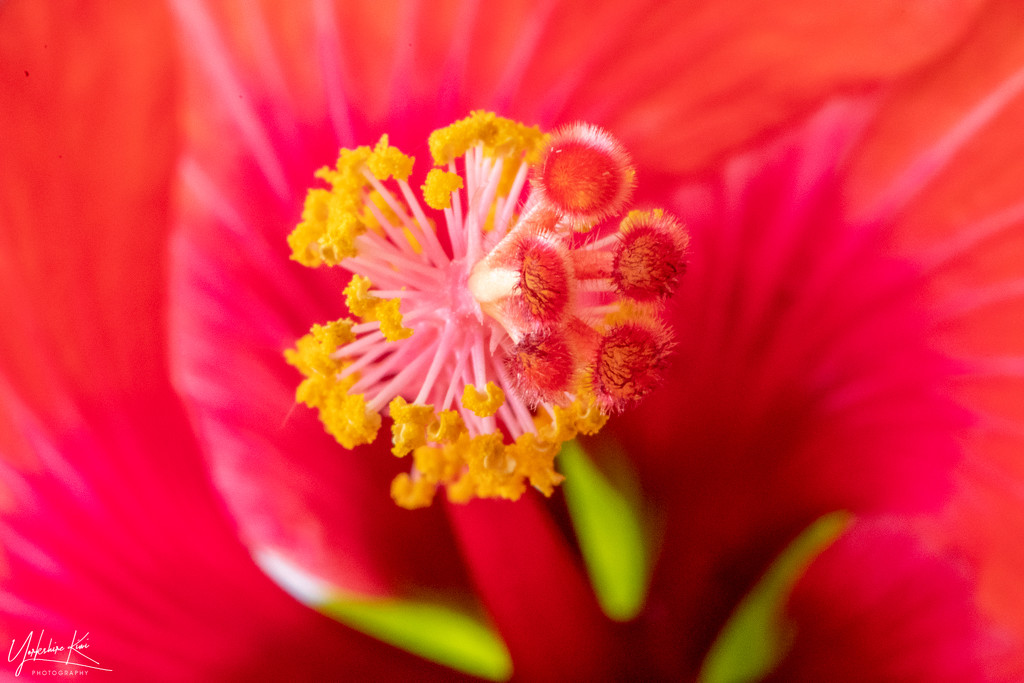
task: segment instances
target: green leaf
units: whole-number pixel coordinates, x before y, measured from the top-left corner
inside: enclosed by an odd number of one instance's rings
[[[494,629],[475,615],[456,606],[425,600],[390,598],[377,598],[346,594],[324,581],[306,572],[275,552],[265,549],[254,554],[254,558],[263,570],[285,590],[301,602],[349,627],[409,652],[464,673],[495,681],[506,681],[512,676],[512,660],[504,642]]]
[[[626,621],[636,616],[644,605],[650,576],[650,555],[640,515],[640,494],[636,477],[620,452],[612,451],[606,454],[611,464],[616,465],[613,478],[608,477],[592,463],[577,442],[573,441],[563,445],[559,460],[559,468],[566,478],[562,486],[571,518],[594,591],[604,612],[613,620]]]
[[[499,635],[483,622],[468,614],[443,604],[399,599],[332,598],[317,606],[321,612],[352,628],[395,646],[454,669],[489,680],[506,681],[512,676],[512,664],[510,655]]]
[[[699,683],[748,683],[759,680],[779,663],[789,646],[793,633],[783,617],[784,605],[796,582],[814,558],[834,542],[849,525],[853,518],[849,513],[835,512],[818,519],[807,528],[779,555],[760,580],[737,607],[712,646],[704,662],[699,679]]]

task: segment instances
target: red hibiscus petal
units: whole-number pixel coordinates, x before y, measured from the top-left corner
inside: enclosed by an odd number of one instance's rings
[[[448,509],[476,587],[510,650],[516,679],[534,681],[611,680],[623,663],[611,637],[610,623],[604,618],[576,557],[570,554],[564,538],[545,509],[533,495],[516,502],[479,500],[467,505],[451,505]]]
[[[208,16],[227,37],[242,82],[260,82],[309,118],[328,110],[339,137],[351,143],[351,131],[363,121],[380,125],[400,112],[426,118],[431,126],[444,125],[472,108],[493,107],[532,123],[568,122],[576,117],[605,125],[626,143],[643,167],[674,172],[698,168],[727,151],[803,113],[837,89],[863,87],[913,71],[950,47],[974,18],[982,0],[956,0],[936,9],[932,3],[884,0],[822,4],[811,0],[776,2],[644,2],[595,4],[576,0],[571,2],[434,3],[429,9],[417,3],[373,2],[266,3],[255,13],[252,7],[177,3],[186,23]]]
[[[3,226],[0,276],[6,295],[3,300],[0,467],[3,471],[0,631],[13,642],[44,629],[59,640],[77,629],[91,632],[91,655],[114,670],[112,680],[171,680],[241,678],[251,675],[321,677],[344,661],[354,676],[370,678],[386,669],[404,677],[437,676],[441,670],[347,630],[295,602],[262,576],[240,545],[211,488],[184,415],[166,380],[164,317],[169,190],[176,146],[172,116],[173,77],[168,19],[159,6],[122,3],[119,7],[11,2],[0,11],[0,48],[5,66],[0,83],[4,92],[0,209]]]
[[[519,95],[543,94],[540,111],[554,111],[558,117],[585,116],[608,126],[627,144],[643,167],[671,172],[690,171],[804,112],[839,89],[862,87],[915,69],[948,47],[969,24],[981,2],[949,2],[938,12],[933,3],[879,2],[821,3],[805,0],[766,3],[753,0],[740,2],[621,3],[598,7],[586,2],[567,3],[554,12],[537,51],[545,56],[524,73]],[[541,52],[553,44],[552,54]]]
[[[948,59],[908,81],[889,101],[854,162],[848,197],[855,212],[899,209],[899,221],[894,234],[894,248],[922,262],[929,278],[928,296],[939,315],[933,335],[938,345],[964,366],[955,386],[956,395],[974,414],[974,428],[964,437],[969,459],[961,489],[947,518],[946,536],[982,564],[981,582],[984,604],[1024,638],[1024,598],[1017,578],[1024,569],[1024,558],[1010,528],[1024,528],[1019,487],[1024,473],[1019,456],[1024,445],[1024,370],[1024,208],[1019,181],[1024,175],[1024,140],[1019,123],[1024,113],[1024,46],[1019,39],[1024,23],[1016,2],[994,2],[968,40]]]
[[[1015,3],[1002,2],[995,3],[969,41],[950,58],[906,84],[889,103],[869,132],[866,143],[855,158],[848,196],[851,204],[862,212],[882,206],[901,210],[894,235],[896,248],[921,261],[928,270],[930,294],[943,317],[935,338],[950,355],[966,361],[971,378],[961,388],[965,401],[995,419],[1020,425],[1024,417],[1017,396],[1023,386],[1016,363],[1024,350],[1024,293],[1020,263],[1024,257],[1024,232],[1019,229],[1024,217],[1018,179],[1023,174],[1024,138],[1017,125],[1024,110],[1024,47],[1016,38],[1024,24]]]
[[[919,304],[922,282],[912,266],[886,251],[880,226],[850,222],[843,216],[837,160],[842,158],[864,121],[864,105],[837,103],[826,109],[802,129],[763,152],[734,159],[718,178],[680,192],[676,209],[692,232],[692,257],[672,316],[680,339],[666,387],[632,412],[612,420],[606,429],[634,452],[648,496],[666,511],[664,549],[653,579],[652,601],[664,600],[670,607],[673,633],[686,634],[666,670],[695,667],[733,606],[789,539],[821,514],[838,509],[856,511],[934,509],[950,494],[951,467],[958,459],[956,431],[965,421],[941,391],[955,369],[929,348],[930,319]]]
[[[275,551],[342,590],[381,595],[417,590],[448,591],[464,580],[455,545],[442,512],[434,509],[412,514],[395,507],[388,494],[390,479],[405,466],[387,452],[382,435],[374,448],[346,451],[326,434],[313,413],[294,401],[300,375],[284,362],[283,352],[312,326],[344,315],[344,273],[308,270],[287,259],[286,236],[297,222],[306,188],[314,183],[313,170],[334,160],[337,148],[323,110],[314,125],[299,118],[289,101],[278,99],[267,84],[238,81],[238,61],[220,41],[220,32],[200,6],[181,6],[185,34],[195,37],[186,47],[188,136],[181,165],[181,203],[172,257],[171,312],[172,369],[177,387],[187,401],[215,479],[239,525],[243,540],[255,551]]]
[[[343,282],[334,281],[333,312],[328,279],[309,278],[320,287],[321,302],[302,289],[296,269],[282,254],[267,255],[258,232],[239,240],[238,233],[208,214],[186,212],[176,244],[172,295],[177,303],[172,318],[177,384],[190,403],[216,479],[238,521],[244,539],[255,549],[282,552],[309,571],[345,590],[381,595],[459,574],[456,549],[439,510],[414,514],[398,509],[388,495],[388,482],[403,466],[382,447],[347,451],[326,434],[313,413],[295,402],[296,373],[281,356],[312,322],[333,319],[341,315]],[[283,226],[288,219],[272,206],[257,208],[258,216],[277,216]],[[258,196],[249,199],[250,206],[259,206]],[[227,201],[219,208],[231,211]]]
[[[321,678],[343,672],[356,678],[388,677],[451,680],[453,673],[344,628],[293,600],[261,573],[241,545],[210,486],[184,416],[172,400],[135,397],[130,401],[69,408],[62,423],[39,422],[29,411],[3,395],[4,414],[13,418],[42,470],[30,474],[1,464],[16,507],[0,520],[0,539],[5,550],[0,575],[4,597],[0,602],[0,634],[18,644],[41,629],[58,642],[88,631],[91,657],[111,671],[112,680],[239,680],[252,675],[276,680]]]
[[[157,372],[163,365],[163,252],[167,231],[168,198],[176,139],[170,109],[175,86],[169,18],[161,7],[121,3],[118,10],[81,3],[51,4],[8,2],[0,15],[0,98],[0,126],[5,131],[0,150],[0,289],[6,293],[1,302],[0,357],[4,372],[35,405],[44,405],[55,384],[73,385],[80,394],[99,395],[137,385],[139,376]]]
[[[793,3],[697,11],[679,4],[638,17],[659,29],[646,32],[641,50],[625,16],[634,6],[595,11],[592,4],[462,6],[464,12],[419,11],[413,2],[394,13],[379,5],[317,3],[297,10],[235,14],[228,7],[181,2],[176,6],[198,77],[191,82],[190,150],[200,183],[229,198],[198,209],[183,233],[178,328],[181,385],[200,413],[216,417],[202,428],[210,446],[226,445],[224,434],[253,432],[239,401],[263,402],[274,415],[285,408],[279,371],[237,366],[219,377],[210,370],[217,338],[260,350],[266,363],[311,321],[333,318],[330,283],[295,280],[267,258],[298,214],[298,200],[313,168],[334,158],[333,143],[369,142],[385,131],[397,142],[421,141],[425,132],[474,106],[494,106],[527,120],[551,121],[575,115],[614,123],[645,169],[690,170],[792,117],[837,87],[869,84],[919,67],[951,44],[975,9],[975,3],[947,4],[950,14],[912,14],[889,2],[845,12]],[[930,390],[937,370],[905,293],[872,312],[912,275],[888,256],[875,263],[874,230],[844,224],[826,163],[845,146],[823,134],[817,147],[779,163],[743,190],[753,172],[737,164],[733,177],[715,181],[713,202],[688,212],[711,254],[679,317],[690,329],[687,366],[672,377],[677,389],[663,410],[695,416],[669,435],[641,434],[633,443],[655,454],[647,470],[657,500],[683,500],[671,532],[676,554],[713,547],[685,585],[663,588],[680,609],[666,620],[687,625],[709,612],[722,615],[789,535],[835,504],[870,509],[933,503],[945,493],[946,472],[955,455],[948,430],[932,427],[950,411]],[[325,472],[348,491],[367,484],[356,467],[350,479],[333,472],[328,450],[310,447],[290,461],[283,438],[270,471]],[[226,485],[243,517],[253,514],[248,498],[275,480],[257,469],[245,473],[242,444],[235,444],[231,461],[214,467],[238,479]],[[777,486],[802,493],[752,529],[749,524]],[[280,517],[309,521],[319,517],[303,500],[278,491]],[[286,301],[267,305],[246,265],[275,276]],[[719,622],[712,616],[698,636],[676,650],[696,662]],[[218,291],[235,293],[242,307],[263,306],[259,331],[244,329],[255,318],[226,306]],[[874,395],[911,395],[883,417],[869,406]],[[682,466],[685,495],[673,488],[679,477],[657,478],[691,453],[709,454]],[[706,525],[723,489],[743,503]],[[848,337],[842,305],[867,319]],[[785,242],[773,244],[764,213],[783,226]],[[900,344],[873,357],[892,325]],[[232,247],[243,250],[238,268],[220,269]],[[720,577],[731,557],[738,560],[740,581]],[[279,539],[291,524],[247,533]],[[215,214],[217,207],[229,209],[197,229],[197,214]],[[764,338],[765,322],[782,327],[780,339]],[[321,544],[312,553],[325,568],[332,565]],[[746,553],[742,547],[761,534],[768,539]],[[692,596],[705,585],[714,585],[705,602]],[[352,517],[326,506],[319,509],[351,522]],[[851,280],[830,279],[837,264]],[[887,420],[911,430],[881,429]],[[717,226],[713,213],[733,211]],[[838,305],[827,289],[839,285]],[[894,53],[889,42],[912,46]]]
[[[213,181],[193,157],[183,164],[184,203],[173,255],[172,309],[172,346],[176,383],[189,403],[215,477],[251,548],[283,552],[310,572],[346,590],[382,594],[461,576],[453,541],[439,510],[413,514],[397,509],[388,495],[388,482],[403,466],[382,447],[348,452],[326,434],[313,413],[294,402],[298,375],[281,354],[314,323],[335,319],[344,313],[342,273],[315,274],[287,260],[283,239],[294,220],[294,208],[276,199],[257,170],[244,169],[229,181]]]
[[[786,611],[796,628],[794,644],[768,681],[867,681],[936,682],[991,681],[1002,655],[992,634],[981,619],[973,603],[973,584],[952,561],[924,550],[917,538],[885,521],[859,523],[815,560],[795,587]]]

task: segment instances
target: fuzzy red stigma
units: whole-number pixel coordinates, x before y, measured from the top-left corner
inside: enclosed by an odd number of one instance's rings
[[[520,274],[519,291],[531,316],[541,322],[553,322],[560,318],[566,307],[570,289],[567,259],[557,247],[536,239],[524,240],[520,252]]]
[[[632,406],[660,384],[672,346],[671,335],[658,325],[638,322],[628,322],[611,327],[604,335],[597,349],[592,384],[598,401],[606,411],[621,411]]]
[[[559,402],[563,394],[572,387],[576,362],[568,343],[548,331],[528,334],[520,342],[513,346],[505,361],[506,367],[510,374],[510,378],[517,393],[527,402],[534,405],[542,401]]]
[[[647,300],[669,296],[674,293],[679,277],[685,270],[685,252],[689,237],[675,219],[660,212],[632,212],[623,222],[621,229],[622,241],[613,259],[612,279],[619,292],[635,300]]]
[[[545,199],[574,221],[574,227],[587,229],[602,219],[618,212],[629,198],[634,182],[634,172],[628,155],[609,134],[593,126],[577,124],[562,129],[554,134],[541,163],[537,182]]]

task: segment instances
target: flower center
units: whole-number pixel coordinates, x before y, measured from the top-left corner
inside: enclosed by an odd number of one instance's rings
[[[660,313],[683,268],[688,239],[680,224],[660,210],[632,212],[619,222],[611,220],[628,202],[635,176],[628,156],[611,136],[594,126],[576,124],[551,134],[484,112],[478,112],[429,136],[433,164],[421,188],[425,208],[409,184],[414,160],[389,145],[386,134],[374,148],[342,149],[334,169],[323,168],[315,174],[331,186],[309,190],[301,222],[289,236],[292,258],[310,267],[340,266],[354,274],[344,293],[351,316],[314,327],[284,355],[304,376],[296,399],[317,410],[326,429],[347,449],[374,441],[385,413],[390,419],[394,455],[413,456],[410,471],[395,478],[391,493],[397,504],[411,508],[429,505],[440,486],[455,503],[478,497],[520,498],[528,483],[548,496],[562,479],[553,466],[562,442],[600,430],[609,414],[632,406],[659,384],[673,341]]]

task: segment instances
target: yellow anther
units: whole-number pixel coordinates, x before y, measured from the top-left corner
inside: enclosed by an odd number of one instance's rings
[[[294,348],[286,349],[284,355],[286,362],[294,367],[307,377],[315,373],[322,373],[325,369],[322,361],[333,362],[329,357],[325,355],[319,343],[310,332],[298,339]]]
[[[436,490],[437,485],[422,478],[415,481],[405,472],[395,477],[391,485],[391,496],[397,505],[409,510],[430,507]]]
[[[358,379],[354,374],[339,380],[336,375],[351,362],[347,359],[337,360],[330,356],[339,344],[351,339],[351,321],[339,320],[323,326],[315,325],[312,332],[298,339],[295,348],[286,350],[284,354],[287,362],[297,368],[305,377],[296,390],[296,400],[318,410],[320,419],[326,431],[334,436],[344,447],[349,448],[372,442],[382,422],[379,413],[367,410],[363,394],[349,395],[348,391]]]
[[[463,179],[457,174],[434,168],[429,171],[422,189],[425,202],[433,209],[440,210],[451,207],[451,194],[464,187]]]
[[[430,151],[436,165],[445,166],[451,161],[465,154],[469,149],[482,144],[485,152],[488,156],[507,156],[512,157],[523,155],[528,163],[533,163],[539,160],[541,153],[549,137],[536,127],[530,127],[514,121],[500,117],[491,112],[475,111],[470,116],[447,127],[433,132],[429,138]]]
[[[307,193],[301,221],[289,236],[288,241],[292,251],[291,258],[306,266],[337,265],[341,260],[356,255],[355,239],[366,230],[368,224],[364,217],[363,189],[368,183],[362,172],[372,152],[368,147],[360,147],[354,150],[341,149],[335,169],[321,168],[314,175],[330,184],[332,189],[313,188]]]
[[[362,169],[367,163],[369,158],[373,152],[368,146],[361,146],[354,149],[341,149],[334,172],[324,168],[317,172],[317,176],[325,179],[334,184],[340,181],[357,184],[361,187],[367,183],[362,174]]]
[[[538,489],[544,496],[552,496],[555,487],[563,481],[565,477],[554,470],[554,460],[560,449],[561,442],[553,443],[540,440],[534,433],[526,432],[517,439],[515,444],[508,449],[516,460],[518,471],[529,479],[531,485]]]
[[[392,428],[393,454],[400,457],[404,456],[413,450],[427,444],[427,427],[435,420],[433,406],[428,405],[410,404],[401,397],[395,397],[389,405],[389,410],[393,423]]]
[[[285,350],[284,355],[287,362],[298,370],[306,377],[319,376],[332,376],[341,370],[339,362],[329,357],[333,350],[328,351],[323,343],[317,339],[315,331],[298,338],[295,348]]]
[[[456,441],[462,434],[466,433],[464,422],[458,412],[454,410],[447,410],[439,413],[437,417],[437,421],[428,428],[427,436],[430,441],[443,444]]]
[[[380,299],[369,294],[369,289],[371,285],[369,278],[355,273],[343,292],[346,297],[346,304],[352,314],[364,318],[372,314]]]
[[[579,434],[590,435],[597,433],[607,422],[608,416],[602,412],[589,391],[577,389],[578,398],[567,407],[553,406],[554,419],[543,412],[535,418],[538,433],[542,439],[548,442],[559,444],[574,438]]]
[[[407,180],[413,169],[414,159],[404,154],[396,148],[390,146],[386,134],[381,137],[367,161],[367,166],[372,174],[379,180],[386,180],[391,177],[403,181]]]
[[[355,242],[356,238],[366,230],[365,226],[355,213],[343,213],[328,222],[326,232],[317,241],[323,261],[329,265],[336,265],[346,258],[354,257],[357,253]]]
[[[563,441],[594,427],[588,402],[578,402],[558,412],[559,430],[548,424],[542,435],[527,432],[510,445],[505,444],[500,431],[469,437],[455,411],[443,411],[427,430],[428,441],[438,441],[439,432],[446,431],[458,435],[439,446],[420,446],[414,450],[414,477],[397,484],[404,500],[413,500],[413,479],[420,483],[417,491],[433,491],[433,486],[444,485],[451,502],[466,502],[474,498],[494,498],[519,499],[529,484],[549,497],[564,477],[555,470],[554,462]],[[392,414],[397,416],[396,421],[406,425],[410,423],[403,412],[411,407],[402,400],[392,403]],[[414,417],[416,443],[422,438],[421,426],[426,418],[425,411]],[[429,498],[415,498],[421,502]]]
[[[372,318],[379,321],[381,332],[387,340],[392,342],[411,337],[414,329],[404,327],[402,323],[402,316],[399,310],[400,300],[396,298],[382,301],[376,306]]]
[[[292,251],[291,258],[296,261],[309,267],[316,267],[322,264],[323,260],[317,245],[318,240],[326,233],[331,193],[324,189],[317,188],[309,190],[306,197],[302,215],[302,220],[288,237],[288,243]]]
[[[504,456],[505,447],[502,434],[498,432],[493,432],[476,436],[471,439],[470,446],[465,456],[466,463],[471,469],[484,470],[495,472],[507,473]]]
[[[479,417],[488,417],[493,416],[504,403],[504,391],[493,382],[489,381],[486,386],[486,393],[482,393],[472,385],[466,385],[462,399],[463,405]]]
[[[464,457],[468,468],[460,481],[456,483],[456,491],[460,488],[459,484],[471,490],[474,497],[501,498],[516,500],[525,492],[525,481],[521,474],[516,473],[515,462],[510,459],[501,433],[492,433],[475,436],[470,442]],[[449,496],[451,500],[451,490]]]
[[[548,430],[542,433],[545,439],[551,442],[560,443],[574,439],[578,432],[576,425],[576,413],[571,406],[567,408],[555,405],[553,408],[554,420],[550,425]]]
[[[332,383],[321,377],[307,377],[297,386],[295,394],[296,398],[296,402],[305,404],[307,407],[316,408],[323,403],[332,387]]]
[[[578,397],[572,405],[575,414],[574,419],[576,429],[583,435],[592,435],[598,433],[608,421],[609,416],[601,411],[591,392],[578,391]]]
[[[474,479],[467,471],[458,480],[451,482],[446,485],[446,490],[447,498],[450,502],[458,504],[463,504],[467,503],[475,497]]]
[[[369,289],[372,285],[368,277],[355,274],[345,289],[346,304],[351,312],[365,321],[379,321],[381,332],[388,341],[397,341],[412,336],[413,330],[402,325],[402,316],[399,309],[400,299],[382,299],[369,293]]]
[[[425,446],[416,449],[413,456],[415,468],[424,478],[436,483],[446,483],[454,480],[465,467],[463,456],[470,443],[468,434],[460,436],[458,442],[441,447]]]
[[[381,417],[379,413],[367,410],[364,394],[348,394],[346,389],[341,388],[345,385],[335,384],[336,389],[330,392],[320,409],[320,419],[328,433],[332,434],[342,446],[349,449],[373,442],[381,425]]]
[[[355,336],[352,330],[353,320],[344,318],[323,325],[313,324],[310,333],[319,344],[322,352],[326,354],[331,354],[340,347],[355,340]]]

